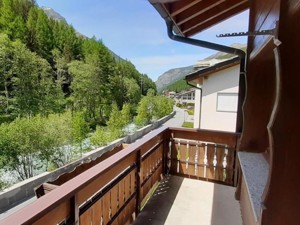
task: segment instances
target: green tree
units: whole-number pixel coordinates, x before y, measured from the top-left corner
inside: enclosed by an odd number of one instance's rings
[[[1,138],[0,146],[2,158],[1,167],[5,169],[12,170],[18,173],[19,179],[24,180],[36,175],[37,170],[40,169],[40,165],[37,162],[39,152],[43,150],[43,141],[40,134],[43,133],[43,125],[39,117],[30,119],[26,118],[18,119],[13,122],[9,124],[2,124],[0,128]]]
[[[155,119],[159,119],[165,116],[170,114],[173,110],[173,106],[174,104],[172,100],[163,96],[155,96],[154,107],[153,112],[153,116]]]
[[[36,25],[35,32],[36,30],[36,41],[37,47],[36,52],[50,62],[51,56],[51,52],[53,48],[53,34],[49,24],[49,20],[47,16],[42,10],[38,10]]]
[[[0,103],[1,111],[4,111],[6,115],[11,112],[12,106],[11,108],[11,104],[12,98],[9,89],[13,75],[12,69],[13,63],[13,48],[12,44],[7,35],[3,34],[0,34],[0,84],[1,92]]]
[[[53,82],[52,70],[48,62],[44,59],[29,51],[21,42],[16,42],[13,44],[14,48],[14,58],[13,71],[15,75],[13,79],[14,90],[12,92],[15,98],[15,106],[17,110],[20,115],[36,115],[41,112],[43,115],[47,115],[52,112],[59,108],[59,103],[58,99],[63,97],[61,91],[60,84]]]
[[[135,119],[135,124],[139,126],[144,126],[150,123],[152,119],[153,115],[153,111],[154,107],[153,97],[151,95],[147,95],[142,98],[138,105],[137,111],[137,115]]]
[[[82,144],[83,140],[87,137],[87,135],[89,132],[89,127],[86,122],[82,113],[77,113],[73,116],[72,121],[72,138],[74,143],[79,145],[80,147],[81,152],[82,150]]]

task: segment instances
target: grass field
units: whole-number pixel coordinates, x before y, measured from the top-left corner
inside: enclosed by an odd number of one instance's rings
[[[182,125],[182,127],[187,128],[193,128],[193,122],[184,122]]]

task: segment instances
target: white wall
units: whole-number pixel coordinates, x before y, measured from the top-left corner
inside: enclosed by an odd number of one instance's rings
[[[237,65],[232,67],[219,71],[214,74],[208,76],[208,78],[203,80],[202,91],[203,89],[202,98],[201,119],[200,124],[200,128],[203,129],[217,130],[226,131],[230,131],[235,132],[236,124],[236,120],[237,112],[221,112],[217,111],[217,93],[238,93],[239,75],[239,65]]]

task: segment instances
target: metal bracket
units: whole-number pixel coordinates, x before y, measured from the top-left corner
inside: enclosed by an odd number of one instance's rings
[[[264,35],[268,35],[273,36],[274,42],[275,45],[278,46],[282,43],[281,42],[278,38],[278,21],[276,21],[274,29],[266,30],[257,31],[251,32],[244,32],[232,33],[228,33],[217,35],[215,36],[218,37],[229,37],[246,36],[253,36]]]
[[[250,32],[244,32],[232,33],[228,33],[217,35],[215,36],[220,37],[228,37],[245,36],[249,36],[266,35],[271,35],[273,36],[275,32],[274,33],[275,29],[271,29],[273,30],[266,30]]]

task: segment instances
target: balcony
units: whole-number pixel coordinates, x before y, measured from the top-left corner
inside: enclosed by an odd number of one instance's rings
[[[235,170],[237,134],[223,132],[162,127],[150,133],[141,139],[56,188],[21,210],[3,220],[0,224],[114,224],[194,224],[220,224],[242,224],[241,219],[239,205],[234,199],[235,186],[237,182],[237,177]]]

